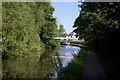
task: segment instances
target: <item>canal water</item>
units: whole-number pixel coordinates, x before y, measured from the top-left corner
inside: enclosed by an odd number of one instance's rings
[[[47,78],[52,79],[57,78],[57,76],[59,72],[62,68],[66,67],[69,62],[73,59],[74,59],[74,55],[77,55],[80,50],[80,48],[79,47],[71,46],[62,45],[59,49],[50,51],[48,50],[47,50],[40,55],[35,53],[30,53],[30,54],[23,57],[7,59],[3,59],[2,62],[2,77],[5,78],[38,78],[45,79]]]

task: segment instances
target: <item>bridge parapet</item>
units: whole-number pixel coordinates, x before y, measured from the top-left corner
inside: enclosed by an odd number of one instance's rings
[[[79,39],[77,38],[76,38],[72,37],[74,38],[68,37],[54,37],[54,39],[64,40],[69,41],[67,40],[73,41],[77,41]]]

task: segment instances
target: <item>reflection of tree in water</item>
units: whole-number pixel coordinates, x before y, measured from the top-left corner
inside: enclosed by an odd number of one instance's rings
[[[25,57],[18,58],[14,59],[11,59],[3,60],[3,65],[2,67],[3,71],[2,69],[3,73],[3,78],[40,78],[45,79],[43,78],[48,78],[48,76],[53,76],[55,73],[54,69],[53,64],[58,64],[53,62],[57,62],[53,60],[56,60],[50,56],[52,56],[56,53],[54,52],[48,52],[50,53],[43,54],[39,57],[40,56],[35,56],[35,54],[31,54]],[[52,64],[51,62],[52,60]]]
[[[57,74],[58,76],[61,70],[62,70],[63,66],[61,58],[59,58],[59,55],[56,51],[56,54],[57,58],[52,58],[55,60],[51,60],[52,63]]]

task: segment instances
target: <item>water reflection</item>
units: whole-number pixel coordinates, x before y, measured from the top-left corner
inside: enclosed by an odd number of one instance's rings
[[[75,47],[75,46],[66,46],[66,45],[63,45],[60,49],[57,50],[59,56],[59,58],[62,58],[62,64],[63,64],[63,67],[67,66],[68,63],[74,58],[73,53],[77,55],[80,50],[80,48],[79,47]],[[63,46],[65,46],[63,47]],[[66,48],[66,47],[68,47]],[[65,47],[65,48],[64,48]]]
[[[26,56],[12,59],[2,60],[3,64],[2,68],[3,70],[2,69],[3,73],[3,78],[42,78],[40,79],[47,78],[50,74],[52,77],[55,73],[53,65],[51,62],[51,60],[52,60],[54,59],[49,57],[52,56],[53,56],[56,51],[52,51],[52,52],[48,54],[48,52],[42,54],[40,57],[38,56],[34,53],[30,54]]]
[[[59,73],[74,57],[72,53],[73,52],[77,53],[80,49],[79,47],[69,46],[61,46],[61,48],[57,50],[49,51],[47,50],[40,55],[41,54],[37,54],[33,52],[28,55],[27,55],[23,57],[16,58],[4,59],[2,61],[2,77],[5,78],[39,78],[44,79],[48,78],[52,79],[53,78],[57,78],[57,76]]]

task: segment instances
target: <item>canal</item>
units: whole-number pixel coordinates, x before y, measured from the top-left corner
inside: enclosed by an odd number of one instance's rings
[[[4,59],[2,61],[2,77],[5,78],[39,78],[43,79],[50,78],[50,79],[57,78],[58,74],[62,68],[66,67],[69,62],[73,59],[74,59],[74,55],[77,55],[80,50],[80,48],[79,47],[71,46],[62,45],[59,49],[50,51],[48,50],[44,51],[41,55],[34,53],[30,53],[30,54],[23,57],[16,58]]]

